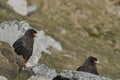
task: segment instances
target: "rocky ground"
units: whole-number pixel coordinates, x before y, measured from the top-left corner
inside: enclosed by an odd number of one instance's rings
[[[23,79],[28,80],[51,80],[58,75],[62,75],[60,76],[68,78],[71,80],[111,80],[113,79],[98,76],[93,74],[82,72],[75,71],[69,70],[64,70],[59,73],[57,73],[55,69],[48,68],[46,65],[42,64],[37,64],[32,67],[26,68],[28,69],[23,69],[21,68],[22,64],[23,60],[22,62],[22,57],[17,56],[15,52],[13,50],[8,43],[2,42],[0,42],[0,65],[1,63],[0,70],[1,73],[0,74],[1,75],[3,76],[0,76],[0,80],[6,80],[11,79],[9,80],[13,79],[13,80],[15,79],[16,80],[20,77],[15,77],[18,75],[24,74],[25,77],[18,80],[25,80]],[[3,47],[1,47],[1,46],[5,46]]]
[[[62,71],[58,74],[56,73],[55,69],[51,69],[47,67],[43,64],[40,64],[36,65],[36,66],[32,68],[32,70],[35,75],[35,76],[30,77],[28,80],[33,80],[38,79],[36,80],[41,80],[41,78],[44,80],[51,80],[55,77],[58,76],[56,75],[60,75],[62,77],[69,78],[67,79],[74,80],[111,80],[113,79],[98,76],[93,74],[83,72],[79,71],[65,70]]]
[[[47,66],[43,64],[38,64],[37,61],[35,65],[34,62],[29,62],[27,63],[31,63],[32,66],[28,66],[28,68],[23,68],[23,58],[20,56],[16,55],[16,52],[15,54],[13,47],[12,49],[12,45],[14,41],[14,39],[15,39],[20,35],[21,35],[20,31],[21,32],[27,27],[23,25],[21,27],[21,29],[19,29],[19,33],[15,31],[17,31],[18,30],[14,30],[14,29],[18,29],[18,28],[17,24],[18,24],[20,25],[21,21],[17,21],[13,20],[15,21],[10,21],[1,23],[0,30],[1,35],[0,36],[1,36],[0,49],[0,75],[3,75],[0,78],[3,78],[1,79],[6,80],[5,76],[6,77],[9,79],[13,79],[17,80],[15,79],[21,80],[25,79],[32,80],[51,80],[58,75],[60,75],[64,77],[69,78],[71,80],[94,80],[92,79],[97,80],[111,80],[111,79],[103,77],[102,77],[88,73],[80,72],[69,70],[64,70],[59,73],[57,73],[55,69],[48,68]],[[32,56],[39,59],[41,57],[36,56],[36,54],[34,53],[33,54]],[[34,51],[33,52],[37,51],[37,52],[39,51],[33,48]],[[19,77],[22,75],[24,75],[24,78]],[[12,24],[12,27],[15,27],[12,29],[11,27],[9,30],[9,26],[10,28]],[[30,58],[30,61],[34,61],[36,59],[32,60]],[[13,33],[12,36],[14,37],[10,37],[11,35],[11,33]],[[17,36],[13,35],[15,34],[19,34]],[[4,39],[4,36],[2,34],[6,35]],[[22,22],[22,24],[25,24],[25,23]],[[48,39],[46,39],[50,41],[52,41]],[[40,44],[38,43],[40,42],[36,43],[36,44]],[[56,43],[53,43],[50,45],[54,44]],[[13,26],[14,23],[15,26]],[[37,53],[39,54],[41,54],[41,53]],[[46,44],[42,45],[43,46]],[[16,26],[17,28],[15,28]],[[50,43],[52,42],[48,42]],[[6,34],[7,33],[9,34]]]
[[[7,29],[5,25],[12,25],[14,28],[11,33],[15,33],[18,34],[17,36],[21,35],[19,34],[17,32],[13,30],[16,29],[15,27],[19,22],[19,26],[21,22],[14,21],[10,21],[8,22],[4,22],[0,25],[0,29],[2,29],[4,30],[1,30],[1,34],[0,37],[1,35],[0,50],[0,75],[3,75],[0,78],[0,80],[8,80],[4,77],[6,77],[11,80],[11,79],[14,80],[13,79],[17,80],[17,79],[21,80],[25,79],[30,80],[51,80],[58,75],[62,75],[60,76],[63,77],[67,78],[71,80],[112,80],[109,78],[102,77],[92,74],[83,72],[79,72],[70,70],[64,70],[59,73],[57,73],[55,69],[48,68],[46,65],[42,64],[37,64],[37,63],[35,64],[31,62],[32,66],[28,66],[28,68],[23,68],[23,58],[20,56],[16,55],[16,52],[15,54],[13,47],[12,49],[12,45],[14,41],[14,39],[12,38],[9,39],[10,35],[5,33],[9,32],[8,33],[10,32],[9,29],[10,26],[7,26]],[[5,37],[2,35],[3,32],[4,36],[5,34],[7,38],[3,38]],[[22,26],[20,26],[24,29],[27,27]],[[21,75],[24,75],[24,78],[21,78]],[[16,39],[14,34],[11,35]],[[39,50],[33,49],[37,51],[35,52],[39,52]],[[16,24],[14,27],[13,24],[14,23]],[[22,31],[22,29],[18,29]],[[36,55],[31,55],[34,56]],[[39,56],[38,59],[40,58]],[[38,42],[37,44],[39,44]],[[33,54],[35,54],[34,52]],[[39,54],[41,54],[40,52]],[[4,42],[5,41],[7,42]],[[39,46],[38,47],[39,49]]]

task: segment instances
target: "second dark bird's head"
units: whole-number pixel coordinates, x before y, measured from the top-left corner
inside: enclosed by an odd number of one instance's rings
[[[36,31],[33,29],[29,29],[25,32],[24,36],[25,35],[29,37],[33,37],[32,38],[36,36],[37,36],[37,31]]]
[[[91,56],[87,58],[84,64],[95,65],[95,64],[99,64],[99,62],[95,57]]]

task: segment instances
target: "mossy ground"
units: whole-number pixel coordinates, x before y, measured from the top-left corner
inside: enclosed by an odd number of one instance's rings
[[[48,66],[52,68],[55,68],[58,72],[62,70],[63,69],[69,69],[76,70],[84,61],[88,56],[95,56],[102,63],[99,65],[97,65],[99,74],[102,76],[104,76],[112,78],[119,78],[120,76],[120,47],[120,22],[120,18],[116,13],[115,8],[110,1],[106,0],[51,0],[29,0],[29,4],[33,3],[37,3],[37,11],[33,13],[30,17],[27,17],[21,16],[13,11],[7,4],[5,4],[5,0],[0,0],[0,5],[6,5],[2,7],[4,8],[0,8],[0,22],[6,21],[7,20],[11,20],[15,19],[20,20],[24,20],[28,22],[32,26],[38,29],[39,30],[44,30],[46,34],[51,36],[61,43],[63,50],[64,51],[60,52],[52,48],[51,51],[52,51],[52,55],[45,54],[43,53],[41,60],[40,58],[40,63],[46,64]],[[64,34],[61,32],[65,32]]]

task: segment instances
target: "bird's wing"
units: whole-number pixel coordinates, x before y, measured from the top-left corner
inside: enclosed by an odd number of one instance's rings
[[[28,60],[31,55],[32,55],[32,51],[33,49],[30,45],[31,43],[28,44],[28,40],[27,42],[24,38],[20,38],[22,39],[17,40],[13,45],[15,51],[18,55],[22,55],[25,60]]]
[[[13,45],[15,52],[19,55],[23,54],[23,53],[25,49],[25,41],[24,41],[20,39],[16,41]]]
[[[93,67],[93,71],[92,72],[97,75],[99,75],[99,74],[96,67]]]
[[[25,41],[21,39],[18,39],[13,45],[14,48],[21,47],[25,46]]]
[[[77,71],[84,71],[84,66],[80,66],[78,69],[77,67]]]

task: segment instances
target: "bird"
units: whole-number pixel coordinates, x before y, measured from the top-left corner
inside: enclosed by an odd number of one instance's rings
[[[81,71],[91,73],[97,75],[99,75],[97,69],[96,64],[98,63],[99,65],[99,62],[95,57],[91,56],[87,58],[83,65],[76,69],[77,71]]]
[[[25,66],[27,62],[32,54],[33,50],[34,38],[37,34],[37,31],[33,29],[28,29],[23,35],[22,37],[15,41],[13,45],[14,51],[15,51],[17,55],[21,56],[21,54],[24,60]]]
[[[68,78],[64,77],[60,75],[58,75],[54,77],[53,80],[71,80]]]

